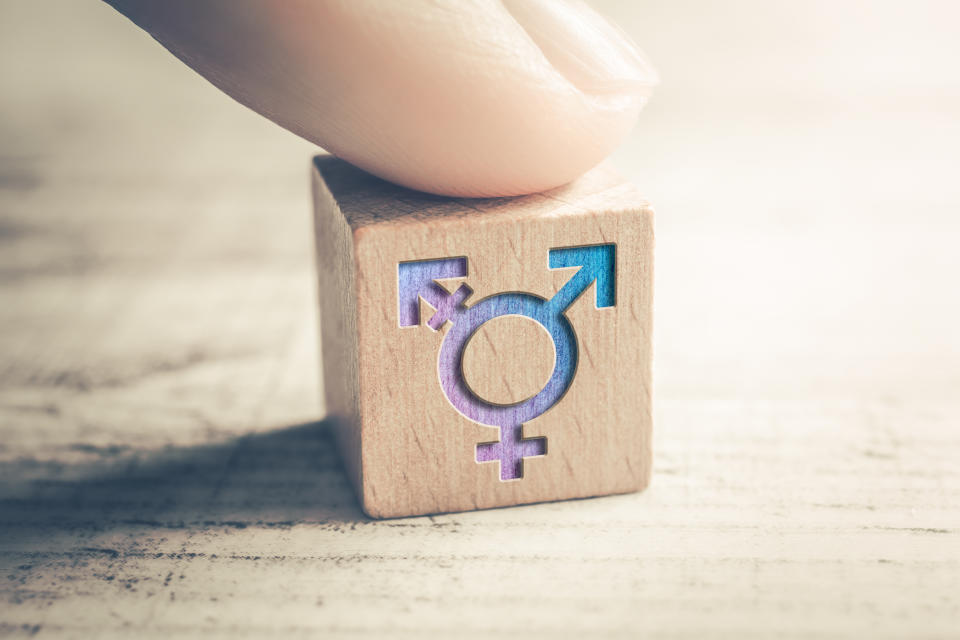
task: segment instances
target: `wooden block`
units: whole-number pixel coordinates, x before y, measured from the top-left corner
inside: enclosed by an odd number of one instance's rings
[[[415,192],[384,182],[328,155],[315,158],[313,175],[321,318],[321,344],[326,405],[348,471],[366,513],[377,518],[465,510],[636,491],[648,485],[651,466],[651,335],[653,212],[632,186],[604,166],[569,185],[540,195],[480,200],[443,198]]]

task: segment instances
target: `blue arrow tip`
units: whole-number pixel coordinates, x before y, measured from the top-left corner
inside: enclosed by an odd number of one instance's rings
[[[549,265],[550,269],[581,267],[576,276],[567,284],[578,291],[569,291],[574,297],[579,295],[592,281],[597,280],[596,295],[596,308],[603,308],[615,306],[615,284],[616,244],[605,244],[551,249],[549,253]],[[557,295],[566,299],[566,293],[565,288]],[[574,300],[563,300],[567,305]]]

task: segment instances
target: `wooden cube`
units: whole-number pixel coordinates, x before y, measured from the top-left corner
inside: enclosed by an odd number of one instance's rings
[[[645,199],[608,168],[597,168],[570,185],[542,194],[511,198],[457,199],[418,193],[387,183],[329,156],[316,157],[313,172],[323,375],[327,410],[348,472],[366,513],[374,517],[392,517],[483,508],[636,491],[648,485],[651,466],[651,334],[653,213]]]

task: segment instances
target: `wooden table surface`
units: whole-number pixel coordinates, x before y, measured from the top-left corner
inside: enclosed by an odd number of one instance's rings
[[[105,6],[88,0],[39,3],[17,0],[0,9],[0,635],[85,637],[252,636],[437,636],[880,637],[959,637],[960,633],[960,145],[957,9],[950,3],[609,2],[603,5],[658,63],[665,83],[615,160],[657,207],[654,476],[650,490],[634,495],[380,522],[362,516],[328,439],[319,398],[308,167],[312,147],[220,95]]]

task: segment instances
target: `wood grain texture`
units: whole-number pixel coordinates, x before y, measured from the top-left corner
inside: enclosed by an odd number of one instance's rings
[[[462,370],[466,385],[479,396],[497,404],[515,404],[531,398],[548,383],[555,365],[556,349],[550,335],[539,323],[523,316],[507,315],[496,318],[481,325],[467,343],[463,355]]]
[[[341,425],[344,458],[361,464],[352,474],[365,511],[375,517],[397,517],[627,492],[643,488],[649,482],[651,414],[650,388],[653,234],[653,212],[635,189],[607,167],[596,169],[571,185],[541,195],[485,200],[437,198],[394,187],[327,155],[315,159],[315,193],[324,353],[327,401],[331,419]],[[436,332],[425,326],[433,311],[420,314],[420,328],[401,325],[397,313],[399,263],[465,256],[469,268],[450,288],[465,282],[473,289],[467,307],[503,292],[525,292],[550,301],[579,269],[548,269],[548,255],[553,248],[612,244],[618,252],[614,267],[616,305],[596,309],[597,283],[589,284],[565,313],[572,323],[579,352],[572,384],[557,404],[523,425],[524,438],[546,437],[546,455],[525,458],[522,478],[501,480],[501,463],[477,463],[476,444],[499,441],[498,429],[471,419],[454,409],[438,379],[438,354],[452,329],[450,320]],[[517,374],[494,366],[500,379]]]
[[[318,395],[316,274],[307,163],[316,150],[221,96],[99,1],[0,2],[0,536],[0,636],[40,638],[497,637],[726,638],[956,638],[960,608],[960,300],[957,294],[960,183],[956,176],[959,47],[956,6],[935,2],[805,3],[605,3],[602,7],[645,47],[664,78],[637,131],[617,154],[616,163],[657,206],[654,461],[651,486],[642,493],[378,522],[363,515],[336,452]]]

